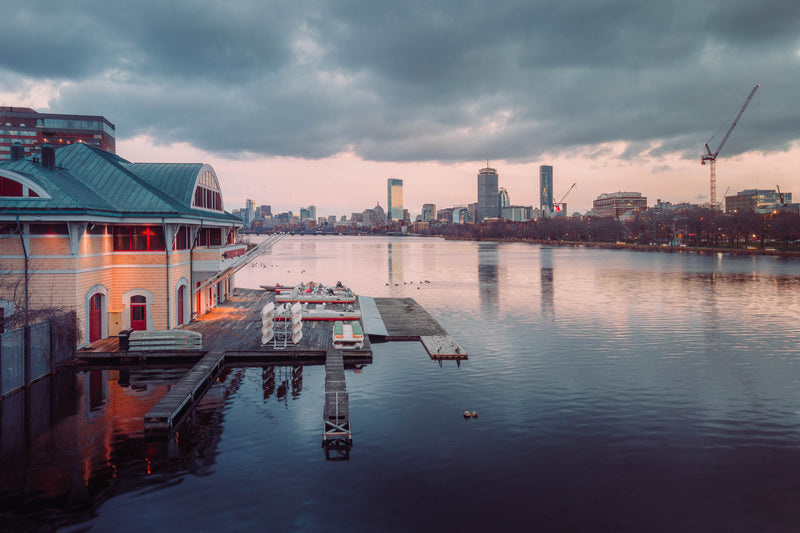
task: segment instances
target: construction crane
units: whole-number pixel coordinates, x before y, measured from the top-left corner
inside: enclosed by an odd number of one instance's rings
[[[780,185],[776,185],[778,194],[779,196],[779,200],[782,206],[783,206],[787,205],[784,203],[784,197],[780,189]]]
[[[566,193],[562,196],[558,202],[553,204],[553,212],[558,212],[560,209],[560,205],[563,204],[563,201],[572,190],[572,189],[576,187],[577,183],[573,183]]]
[[[727,132],[715,152],[712,152],[707,143],[705,143],[706,153],[701,156],[701,164],[705,165],[707,160],[710,164],[710,203],[711,209],[716,209],[716,160],[718,155],[722,149],[731,133],[745,110],[756,91],[761,86],[758,83],[752,90],[741,107]]]
[[[730,189],[730,186],[728,186],[723,196],[722,200],[716,205],[716,209],[719,210],[720,210],[721,206],[725,200],[726,197]]]

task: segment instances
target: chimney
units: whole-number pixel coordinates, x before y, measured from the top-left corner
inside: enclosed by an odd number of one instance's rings
[[[15,142],[11,147],[11,162],[18,161],[24,158],[24,148],[19,142]]]
[[[56,161],[55,154],[55,148],[48,143],[44,143],[41,148],[41,162],[42,166],[47,168],[54,171]]]

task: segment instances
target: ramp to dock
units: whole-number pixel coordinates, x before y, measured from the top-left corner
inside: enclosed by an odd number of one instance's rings
[[[195,401],[199,399],[202,394],[219,373],[223,365],[225,355],[221,352],[212,352],[207,354],[180,379],[144,417],[145,434],[159,434],[168,435],[183,413],[191,407]]]
[[[388,332],[375,302],[375,299],[371,297],[359,296],[358,299],[361,312],[361,319],[363,324],[364,330],[367,335],[384,337],[388,336]]]
[[[379,314],[387,334],[381,340],[392,341],[420,341],[432,359],[467,359],[467,354],[436,320],[420,305],[413,298],[373,298],[375,307]],[[373,335],[372,331],[368,329],[367,334]]]

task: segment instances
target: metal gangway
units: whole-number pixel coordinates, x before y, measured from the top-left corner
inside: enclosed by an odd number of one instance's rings
[[[254,259],[269,249],[284,237],[284,234],[274,234],[246,252],[242,255],[235,258],[223,268],[205,280],[196,288],[191,292],[195,294],[227,277],[231,276],[240,270]]]

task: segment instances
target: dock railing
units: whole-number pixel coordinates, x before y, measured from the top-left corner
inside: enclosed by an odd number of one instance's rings
[[[237,258],[223,269],[217,272],[202,282],[201,285],[194,289],[191,293],[195,294],[210,286],[215,284],[224,278],[234,274],[258,256],[270,248],[285,236],[282,234],[273,234],[263,241]]]

